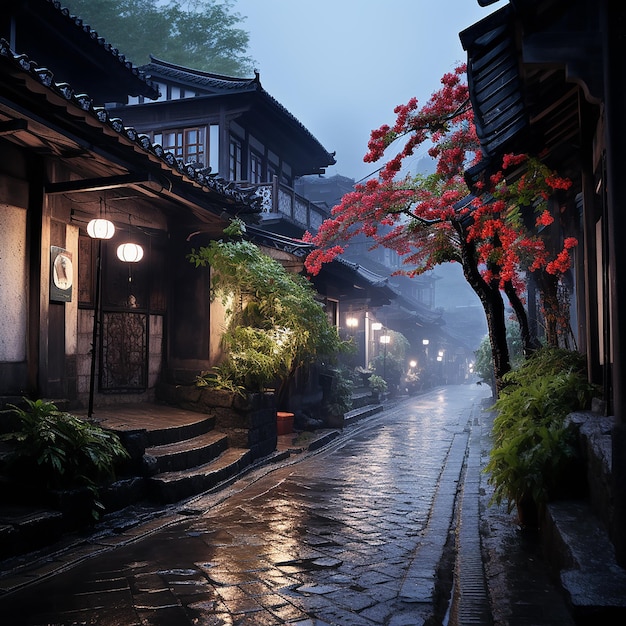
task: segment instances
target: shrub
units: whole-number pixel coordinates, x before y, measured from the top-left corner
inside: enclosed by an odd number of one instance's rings
[[[7,461],[8,474],[22,483],[36,488],[53,489],[68,489],[85,486],[92,492],[93,500],[92,514],[97,520],[98,510],[103,508],[97,497],[97,486],[105,481],[115,478],[115,464],[129,456],[116,434],[60,410],[53,403],[39,399],[34,401],[24,398],[25,409],[12,404],[10,411],[18,420],[17,430],[2,437],[13,444],[11,453]]]
[[[347,348],[330,322],[322,305],[318,302],[312,284],[302,276],[291,273],[249,241],[241,239],[245,231],[242,221],[235,220],[225,232],[231,239],[211,242],[209,246],[192,251],[187,257],[197,267],[209,266],[212,270],[211,293],[213,298],[219,298],[226,307],[226,327],[222,339],[226,355],[220,366],[219,376],[222,384],[228,377],[234,386],[256,391],[278,384],[278,403],[283,404],[289,383],[298,368],[305,367],[322,358],[332,362]]]
[[[493,427],[493,446],[485,471],[490,474],[489,482],[495,486],[492,501],[498,504],[506,502],[509,513],[519,503],[531,498],[540,509],[561,490],[576,457],[574,435],[564,425],[565,416],[570,412],[587,408],[596,390],[587,380],[584,355],[563,349],[544,347],[536,352],[518,369],[503,377],[506,384],[494,407],[497,412]]]
[[[373,392],[382,393],[386,392],[388,388],[387,382],[380,376],[375,374],[370,376],[368,383],[369,387],[371,388]]]
[[[324,409],[329,415],[334,416],[342,415],[352,408],[352,393],[354,385],[354,381],[347,368],[339,366],[328,371],[331,377],[331,383],[327,394],[324,399]]]

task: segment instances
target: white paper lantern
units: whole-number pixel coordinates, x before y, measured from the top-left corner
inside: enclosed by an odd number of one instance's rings
[[[121,261],[129,263],[135,263],[140,261],[143,257],[143,249],[141,245],[133,243],[125,243],[118,246],[117,251],[117,256]]]
[[[110,220],[100,218],[90,220],[87,226],[87,232],[90,237],[96,239],[111,239],[115,232],[115,226]]]

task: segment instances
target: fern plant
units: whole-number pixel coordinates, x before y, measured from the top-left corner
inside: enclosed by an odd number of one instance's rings
[[[24,407],[10,404],[10,411],[17,419],[17,429],[1,438],[12,443],[12,451],[7,460],[7,472],[16,480],[36,488],[59,489],[86,487],[92,494],[92,516],[97,519],[103,507],[98,497],[98,485],[115,477],[115,464],[128,458],[128,453],[115,433],[108,431],[65,412],[59,411],[54,403],[40,399],[34,400],[23,398]]]
[[[565,418],[570,412],[587,408],[597,389],[587,381],[584,356],[578,353],[557,348],[545,347],[537,351],[518,368],[505,376],[506,386],[493,407],[497,412],[492,431],[493,445],[485,471],[489,474],[489,483],[495,486],[492,501],[499,504],[505,501],[509,512],[520,503],[531,499],[540,510],[559,490],[566,481],[576,455],[574,434],[564,425]]]

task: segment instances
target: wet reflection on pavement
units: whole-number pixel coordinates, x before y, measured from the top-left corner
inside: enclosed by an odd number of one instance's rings
[[[429,516],[442,471],[446,464],[454,437],[466,431],[470,412],[485,397],[486,391],[477,386],[456,386],[401,401],[383,413],[345,431],[344,436],[320,452],[262,475],[247,487],[205,513],[189,517],[128,546],[96,556],[69,570],[0,600],[0,612],[10,625],[59,624],[173,625],[280,624],[402,625],[421,624],[433,612],[433,606],[403,602],[399,595],[410,562],[429,529]]]

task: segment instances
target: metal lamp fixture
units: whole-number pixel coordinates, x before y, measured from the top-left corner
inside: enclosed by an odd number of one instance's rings
[[[101,279],[102,257],[102,241],[107,240],[112,238],[115,232],[115,226],[111,221],[103,217],[103,201],[101,197],[100,202],[100,217],[91,220],[87,226],[87,232],[90,237],[98,242],[96,257],[96,274],[92,339],[90,373],[89,395],[88,404],[88,417],[92,417],[93,413],[95,378],[96,370],[96,355],[99,326],[101,325]],[[106,215],[106,204],[104,214]]]

